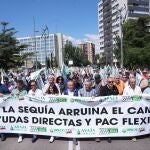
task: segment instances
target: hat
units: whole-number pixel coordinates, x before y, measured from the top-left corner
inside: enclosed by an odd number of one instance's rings
[[[102,77],[98,74],[96,74],[95,77],[95,79],[98,79]]]

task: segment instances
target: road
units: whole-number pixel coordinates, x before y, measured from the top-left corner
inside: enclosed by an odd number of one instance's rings
[[[0,142],[0,150],[150,150],[150,139],[147,135],[147,137],[140,137],[137,142],[133,142],[128,138],[129,139],[123,138],[124,139],[120,138],[116,139],[117,138],[113,138],[112,143],[108,143],[106,139],[102,139],[101,142],[97,143],[93,140],[95,139],[82,139],[79,141],[77,146],[75,146],[71,140],[63,139],[58,139],[53,142],[55,143],[49,143],[48,138],[39,138],[36,143],[31,143],[31,138],[27,137],[25,137],[22,143],[17,143],[17,138],[15,137],[8,137],[6,141],[2,142]]]

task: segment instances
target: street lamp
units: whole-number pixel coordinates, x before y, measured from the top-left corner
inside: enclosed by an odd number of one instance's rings
[[[120,33],[120,40],[121,38],[120,42],[121,54],[121,67],[123,70],[124,66],[124,59],[123,46],[123,35],[122,26],[125,20],[127,15],[127,10],[124,15],[124,17],[122,13],[125,9],[126,11],[126,7],[125,3],[123,8],[122,6],[122,8],[118,10],[119,19]]]
[[[35,26],[35,19],[33,15],[33,25],[34,39],[34,43],[35,53],[36,61],[35,63],[36,67],[36,71],[37,69],[37,56],[36,43],[36,32],[40,32],[38,31],[36,31]]]
[[[49,36],[49,30],[47,26],[45,26],[45,29],[42,29],[42,38],[44,39],[45,43],[45,63],[46,69],[48,67],[47,64],[47,52],[46,45],[46,41]]]

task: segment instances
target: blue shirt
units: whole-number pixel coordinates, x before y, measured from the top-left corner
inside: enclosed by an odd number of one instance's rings
[[[6,85],[2,84],[0,84],[0,93],[3,94],[9,94],[10,93]]]

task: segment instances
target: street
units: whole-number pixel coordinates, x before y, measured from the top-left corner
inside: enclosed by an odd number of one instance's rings
[[[128,139],[126,138],[114,138],[112,139],[112,143],[108,143],[106,138],[102,139],[101,142],[97,143],[93,140],[95,139],[80,139],[77,146],[75,146],[71,140],[62,139],[58,139],[53,142],[55,143],[49,143],[48,138],[39,138],[36,143],[31,143],[31,138],[27,137],[25,137],[22,143],[17,143],[17,138],[15,137],[8,137],[6,141],[2,142],[0,142],[0,150],[150,150],[150,139],[147,135],[147,137],[142,137],[138,138],[137,142],[132,142],[129,137]]]

